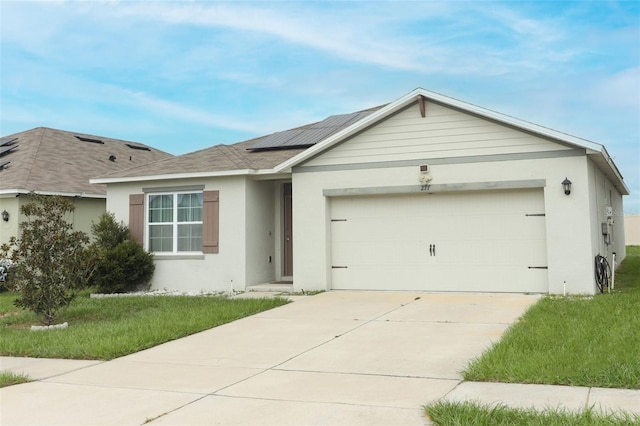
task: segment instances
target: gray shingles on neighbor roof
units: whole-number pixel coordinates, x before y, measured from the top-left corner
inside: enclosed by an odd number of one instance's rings
[[[98,175],[126,169],[171,157],[171,154],[135,142],[135,146],[145,146],[149,151],[132,150],[126,144],[131,142],[110,138],[83,134],[41,127],[1,138],[3,142],[12,140],[16,143],[7,147],[14,148],[9,154],[2,157],[3,162],[10,160],[0,172],[0,191],[9,192],[14,191],[23,192],[33,190],[43,192],[71,194],[83,194],[100,197],[106,195],[106,185],[89,183],[90,178]],[[88,143],[82,140],[98,140],[103,143]],[[115,156],[115,161],[110,160],[110,156]]]

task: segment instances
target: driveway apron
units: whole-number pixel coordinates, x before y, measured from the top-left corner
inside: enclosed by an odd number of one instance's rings
[[[297,299],[293,303],[143,351],[107,362],[91,362],[30,383],[0,389],[0,424],[5,425],[302,425],[428,425],[422,406],[447,394],[463,380],[460,373],[468,361],[479,355],[502,335],[505,330],[540,296],[513,294],[447,294],[416,292],[367,292],[334,291]]]

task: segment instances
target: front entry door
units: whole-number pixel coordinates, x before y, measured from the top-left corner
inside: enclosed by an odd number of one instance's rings
[[[292,183],[285,183],[283,186],[283,276],[293,276],[293,244],[292,213]]]

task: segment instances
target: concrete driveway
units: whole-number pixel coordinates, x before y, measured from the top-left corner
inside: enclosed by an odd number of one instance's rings
[[[109,362],[40,360],[39,381],[0,389],[1,425],[142,425],[239,425],[423,425],[428,423],[421,406],[446,395],[461,382],[460,370],[499,337],[540,296],[512,294],[439,294],[415,292],[357,292],[337,291],[299,298],[291,304]],[[18,358],[3,358],[3,364],[20,362]],[[48,371],[45,362],[52,362]],[[61,362],[56,371],[54,362]]]

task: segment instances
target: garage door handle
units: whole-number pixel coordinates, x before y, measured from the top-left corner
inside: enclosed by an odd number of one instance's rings
[[[434,244],[430,244],[429,249],[430,252],[430,256],[435,256],[436,254],[436,245]]]

